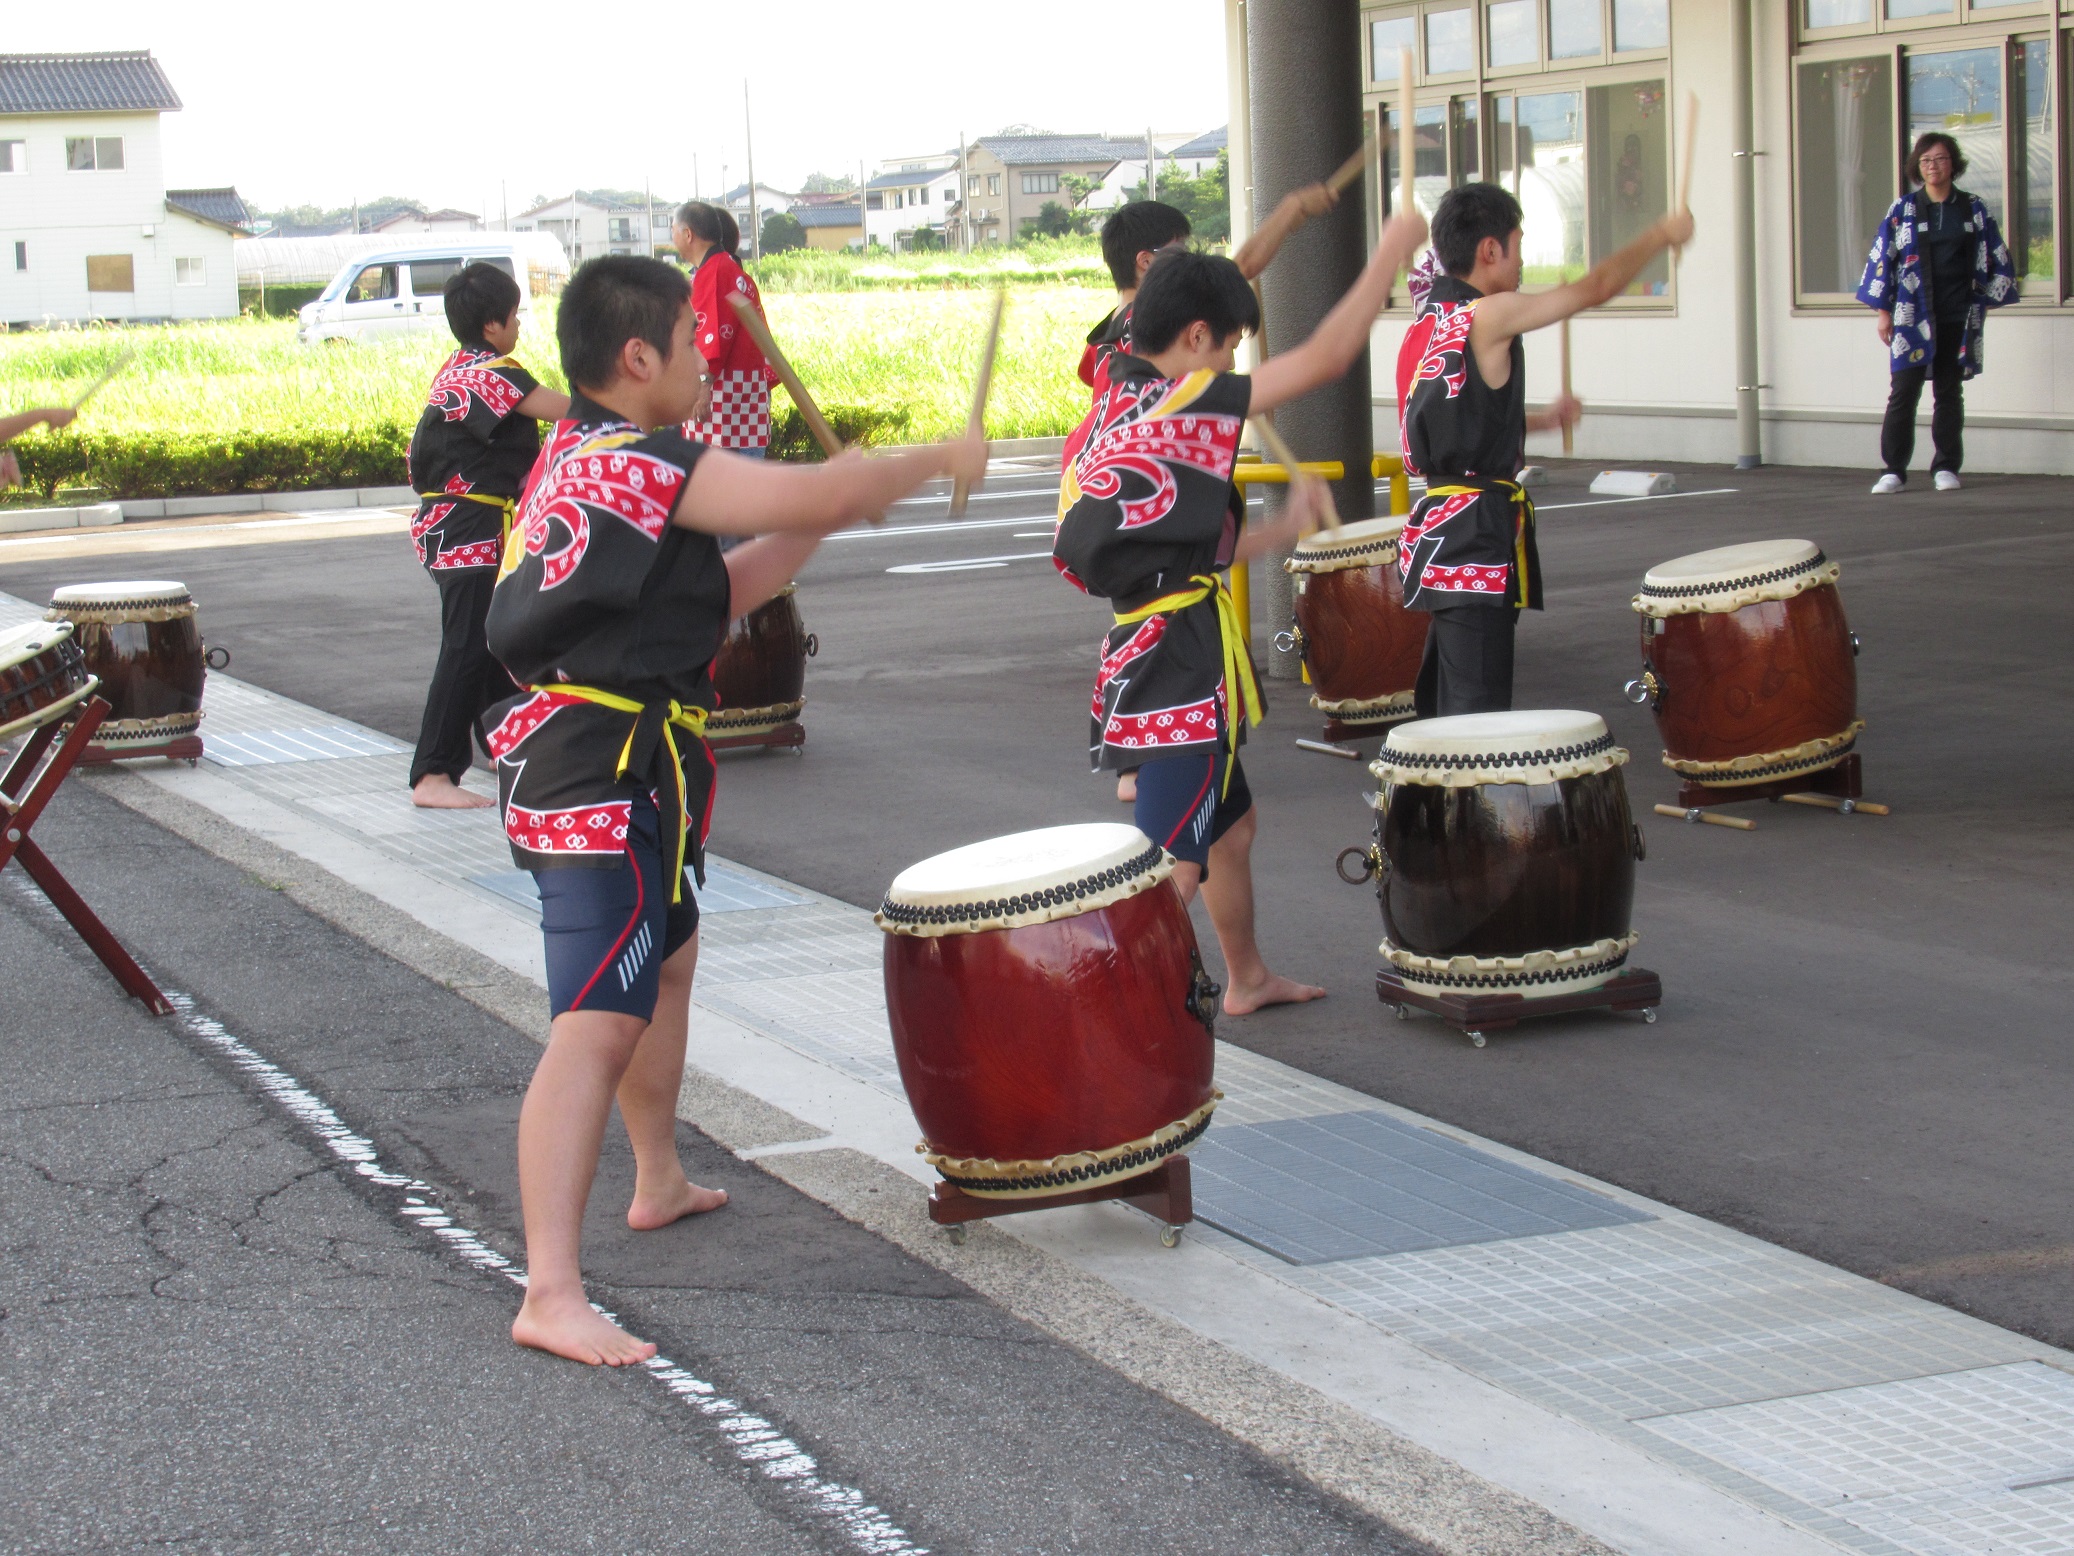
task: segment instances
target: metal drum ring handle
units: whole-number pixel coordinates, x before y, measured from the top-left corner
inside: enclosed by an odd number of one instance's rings
[[[1351,846],[1340,851],[1335,860],[1335,872],[1345,884],[1358,885],[1372,879],[1379,881],[1388,873],[1388,861],[1377,844],[1365,847]],[[1350,856],[1363,861],[1358,873],[1349,874],[1345,868]]]
[[[1641,676],[1625,683],[1624,694],[1632,704],[1640,705],[1660,699],[1662,688],[1652,671],[1645,670]]]
[[[1302,653],[1305,641],[1300,628],[1292,627],[1276,634],[1272,641],[1275,651],[1283,653]]]
[[[224,645],[204,645],[204,661],[208,668],[216,670],[226,669],[231,661],[230,650]]]
[[[813,633],[807,633],[804,640],[804,647],[807,657],[816,657],[818,653],[818,635]]]
[[[1646,860],[1647,856],[1645,835],[1638,823],[1631,823],[1633,854],[1634,859],[1639,862]]]

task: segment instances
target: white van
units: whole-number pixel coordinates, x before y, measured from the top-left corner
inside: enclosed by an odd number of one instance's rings
[[[305,345],[335,341],[360,341],[420,331],[447,331],[442,288],[466,264],[483,262],[495,265],[521,282],[521,321],[530,321],[533,298],[558,290],[568,271],[558,242],[552,236],[527,233],[438,240],[423,238],[408,246],[373,250],[343,264],[316,300],[299,310],[298,340]]]

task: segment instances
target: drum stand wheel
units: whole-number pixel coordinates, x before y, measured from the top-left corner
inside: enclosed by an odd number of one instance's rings
[[[1178,1246],[1184,1226],[1193,1219],[1190,1159],[1179,1154],[1169,1157],[1147,1172],[1091,1188],[1055,1194],[1007,1199],[968,1194],[949,1183],[934,1184],[927,1204],[931,1221],[946,1228],[947,1239],[954,1245],[963,1246],[970,1222],[1043,1209],[1119,1200],[1134,1204],[1163,1223],[1159,1241],[1167,1248]]]
[[[1432,994],[1411,987],[1388,969],[1377,971],[1377,994],[1398,1021],[1408,1020],[1414,1008],[1432,1013],[1461,1031],[1477,1049],[1486,1047],[1488,1033],[1514,1028],[1522,1019],[1587,1010],[1640,1011],[1646,1024],[1655,1024],[1662,997],[1661,979],[1656,973],[1632,967],[1597,988],[1530,999],[1518,994]]]

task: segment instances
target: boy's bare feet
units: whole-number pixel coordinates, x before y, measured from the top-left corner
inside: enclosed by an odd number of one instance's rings
[[[579,1292],[570,1297],[543,1297],[529,1291],[510,1333],[516,1343],[590,1365],[624,1366],[642,1362],[656,1355],[656,1345],[637,1339],[597,1312]]]
[[[1223,996],[1223,1011],[1229,1016],[1246,1016],[1268,1006],[1285,1003],[1303,1003],[1325,997],[1326,991],[1320,987],[1302,984],[1284,976],[1269,973],[1259,983],[1244,987],[1234,984]]]
[[[709,1212],[724,1206],[728,1201],[727,1191],[707,1189],[691,1183],[680,1176],[674,1185],[658,1193],[646,1194],[637,1189],[627,1214],[627,1222],[632,1229],[639,1231],[659,1229],[687,1216]]]
[[[434,773],[421,778],[412,790],[412,801],[415,806],[422,808],[470,809],[494,807],[496,801],[463,788],[443,774]]]

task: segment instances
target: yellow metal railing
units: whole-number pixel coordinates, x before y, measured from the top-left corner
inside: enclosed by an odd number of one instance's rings
[[[1373,479],[1389,478],[1390,488],[1389,516],[1403,516],[1410,513],[1409,479],[1400,455],[1376,453],[1370,465]],[[1232,480],[1242,488],[1257,485],[1287,485],[1291,477],[1288,468],[1280,464],[1242,456],[1235,465]],[[1239,620],[1251,627],[1250,592],[1251,564],[1242,564],[1231,569],[1231,589]],[[1302,462],[1299,470],[1329,481],[1344,478],[1344,464],[1339,461]]]

